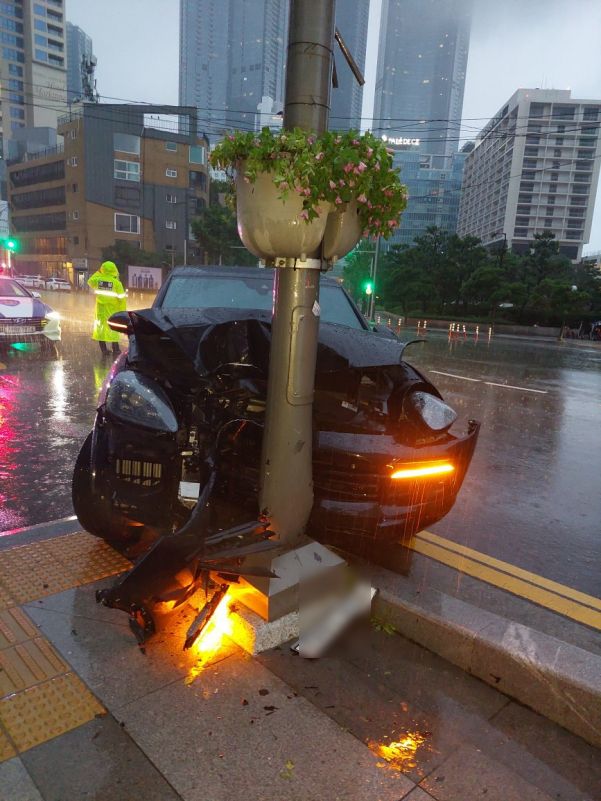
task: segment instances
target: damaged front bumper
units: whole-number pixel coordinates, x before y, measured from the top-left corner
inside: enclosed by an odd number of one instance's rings
[[[362,551],[365,544],[371,541],[400,543],[421,529],[441,519],[452,508],[472,458],[479,433],[480,424],[470,420],[466,436],[459,438],[451,436],[444,442],[419,448],[399,445],[391,436],[324,432],[320,433],[314,459],[314,504],[309,526],[311,534],[319,540],[355,551]],[[395,465],[443,460],[455,466],[451,474],[427,478],[396,480],[391,478]]]

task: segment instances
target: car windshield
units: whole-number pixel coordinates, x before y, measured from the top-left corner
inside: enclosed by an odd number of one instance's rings
[[[18,283],[11,279],[0,279],[0,297],[31,297],[30,293]]]
[[[271,275],[256,278],[229,276],[210,277],[205,275],[197,276],[178,276],[171,280],[161,304],[162,309],[224,308],[247,309],[271,311],[273,304],[273,283]],[[320,288],[321,319],[325,322],[338,324],[357,329],[363,329],[361,322],[341,287],[323,283]]]

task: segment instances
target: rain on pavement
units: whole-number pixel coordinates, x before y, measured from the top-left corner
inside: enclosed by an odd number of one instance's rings
[[[451,513],[431,530],[443,537],[593,595],[599,595],[600,583],[596,566],[601,559],[601,497],[599,491],[601,471],[601,349],[592,346],[479,336],[449,342],[443,334],[429,333],[427,341],[411,346],[405,357],[427,374],[458,413],[460,429],[471,417],[482,421],[480,438],[466,482]],[[110,365],[90,338],[94,299],[87,295],[49,293],[48,302],[63,313],[63,340],[58,361],[44,359],[40,354],[11,351],[0,354],[0,415],[3,421],[0,443],[2,470],[0,477],[0,532],[72,515],[70,481],[76,455],[93,422],[97,393]],[[129,308],[141,308],[151,301],[130,295]],[[406,330],[401,337],[409,340],[415,332]]]

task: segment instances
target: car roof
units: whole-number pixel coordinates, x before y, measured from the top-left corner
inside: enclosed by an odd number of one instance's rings
[[[182,276],[180,277],[207,276],[214,277],[218,275],[225,277],[234,277],[268,279],[273,279],[275,268],[244,267],[238,266],[200,265],[191,265],[183,267],[177,267],[170,272],[168,278]],[[322,274],[320,282],[335,285],[340,285],[340,281],[334,277]]]

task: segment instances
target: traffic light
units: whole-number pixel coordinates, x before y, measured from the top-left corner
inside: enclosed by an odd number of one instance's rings
[[[17,239],[10,237],[3,240],[3,247],[7,250],[13,253],[17,251],[19,246],[19,243]]]
[[[364,291],[366,295],[370,296],[373,292],[373,285],[372,281],[367,281],[364,286]]]

